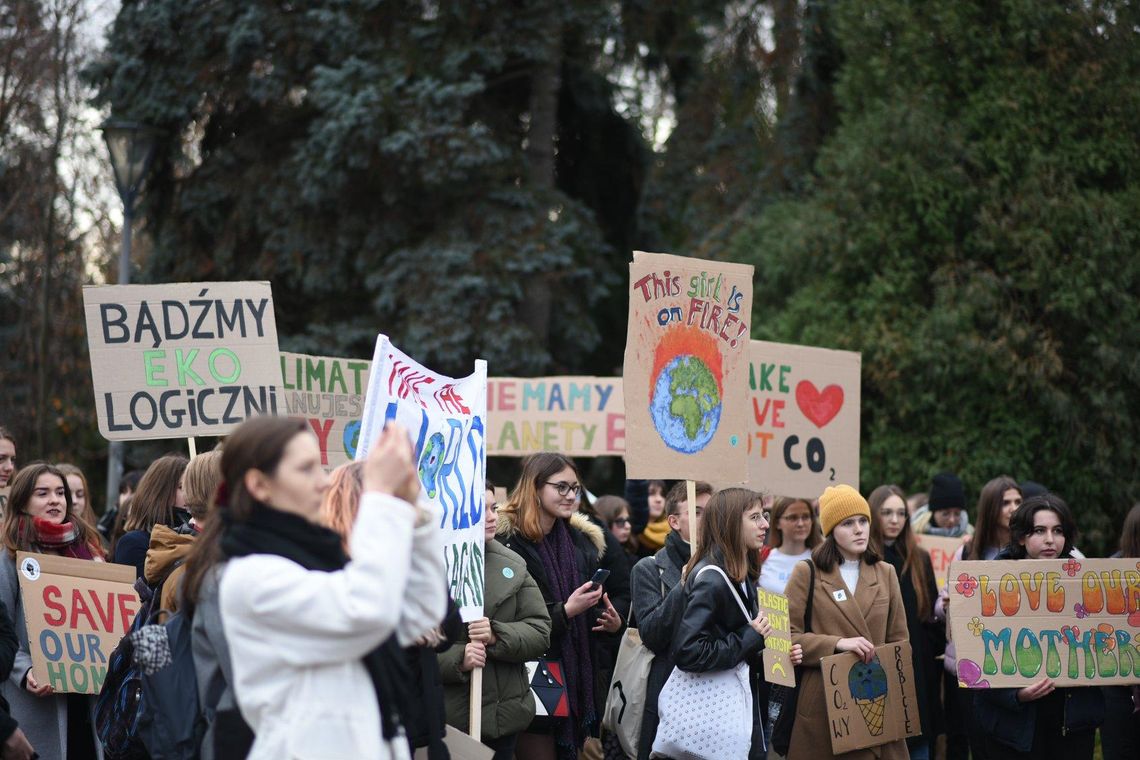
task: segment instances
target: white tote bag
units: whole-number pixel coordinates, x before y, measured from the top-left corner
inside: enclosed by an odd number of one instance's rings
[[[603,726],[616,736],[627,757],[637,757],[642,723],[645,707],[648,678],[655,654],[642,643],[638,629],[628,628],[621,639],[603,716]]]
[[[675,667],[661,692],[658,703],[659,725],[652,749],[654,756],[662,755],[677,760],[743,760],[748,757],[751,748],[753,725],[753,699],[749,681],[749,666],[743,661],[730,670],[695,673],[686,672]],[[751,623],[751,618],[724,571],[714,565],[706,565],[697,575],[711,569],[720,574],[729,586],[746,619]]]

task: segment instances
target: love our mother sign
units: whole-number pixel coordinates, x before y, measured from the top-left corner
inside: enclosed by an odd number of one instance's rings
[[[952,563],[949,578],[951,629],[957,652],[957,672],[960,685],[969,688],[1025,687],[1047,676],[1060,686],[1140,683],[1140,563],[1135,559],[1105,559],[1065,558],[1048,560],[1015,560]]]

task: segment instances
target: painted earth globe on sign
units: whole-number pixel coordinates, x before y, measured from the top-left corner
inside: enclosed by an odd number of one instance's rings
[[[650,405],[651,416],[658,433],[670,448],[689,455],[705,448],[714,437],[721,417],[722,403],[716,378],[704,361],[692,355],[678,355],[662,367],[654,385]]]
[[[345,453],[349,459],[354,459],[359,443],[359,437],[362,423],[358,420],[354,420],[345,426],[343,434],[343,441]]]

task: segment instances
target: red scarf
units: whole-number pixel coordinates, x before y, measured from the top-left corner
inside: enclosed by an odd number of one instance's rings
[[[33,517],[33,525],[35,534],[33,544],[37,550],[62,556],[90,560],[95,558],[91,549],[85,542],[81,541],[78,530],[74,524],[70,522],[57,523],[37,517]]]

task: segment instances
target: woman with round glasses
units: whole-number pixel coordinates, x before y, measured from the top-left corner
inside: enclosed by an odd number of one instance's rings
[[[551,645],[543,660],[557,664],[564,676],[569,715],[556,717],[553,704],[541,715],[518,738],[516,756],[544,760],[576,758],[586,739],[596,734],[607,685],[598,680],[596,633],[620,631],[622,621],[602,588],[591,583],[606,546],[603,530],[577,511],[578,497],[582,489],[580,475],[572,460],[561,454],[543,452],[523,459],[521,477],[509,499],[498,510],[498,535],[502,543],[522,557],[542,593],[551,621]]]
[[[760,552],[761,569],[758,586],[774,593],[783,594],[792,571],[797,563],[810,557],[811,550],[822,541],[819,525],[813,509],[805,498],[781,497],[776,500],[771,513],[769,542]]]

